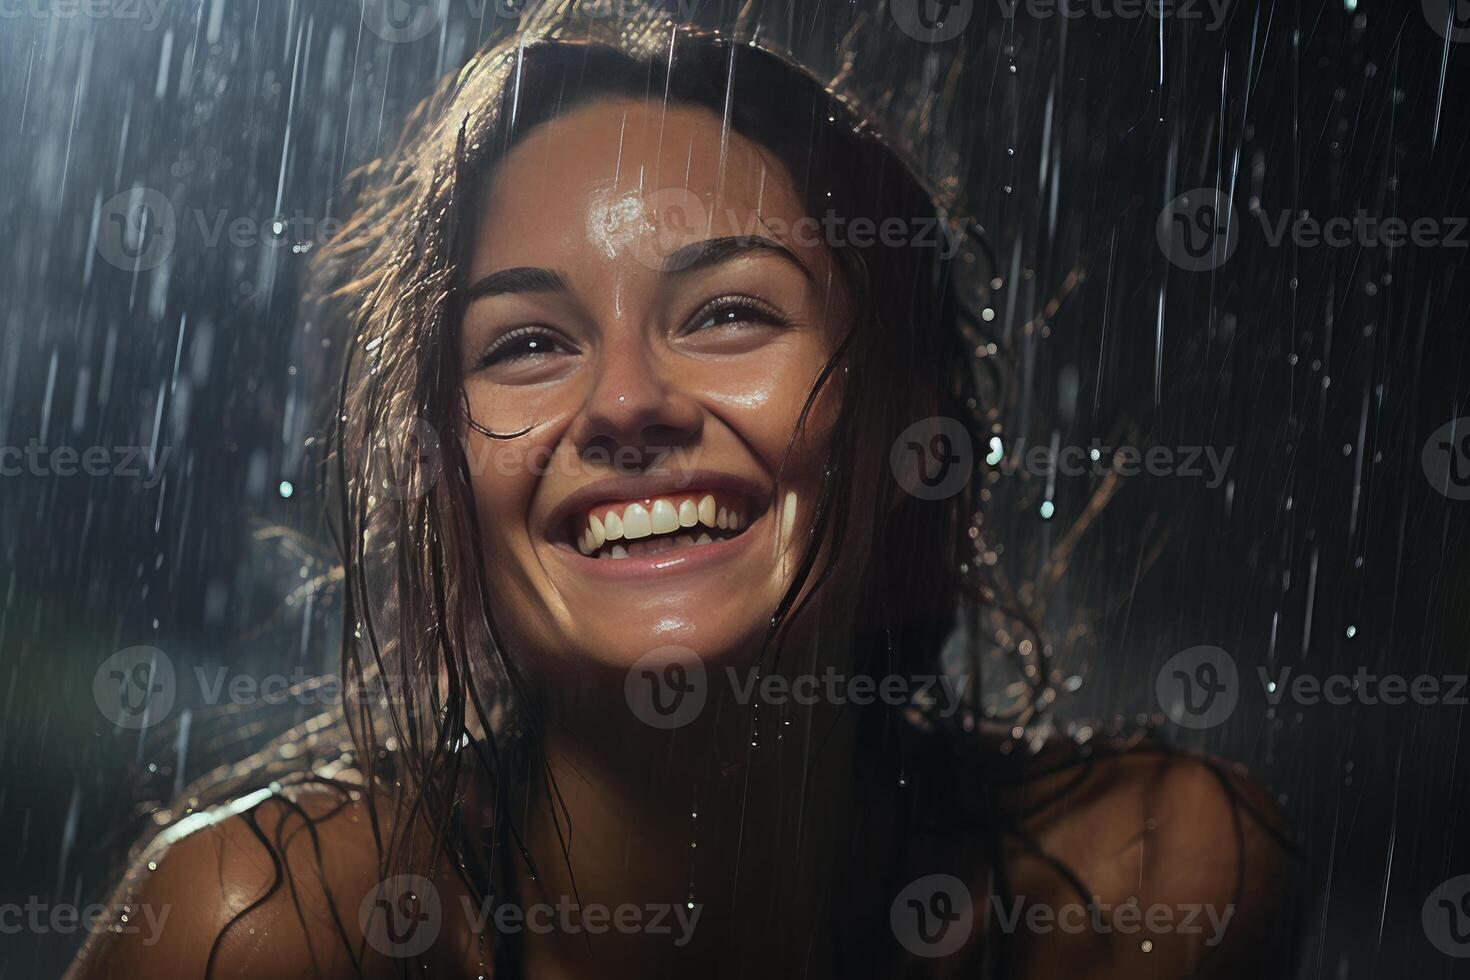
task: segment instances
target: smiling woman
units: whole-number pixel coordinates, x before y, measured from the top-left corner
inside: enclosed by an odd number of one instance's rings
[[[490,593],[508,603],[504,622],[511,648],[543,651],[578,668],[599,662],[624,671],[655,644],[751,662],[791,576],[784,557],[797,549],[796,522],[810,524],[839,391],[818,382],[852,325],[846,285],[826,247],[739,234],[741,228],[779,223],[790,228],[808,206],[787,166],[737,130],[727,133],[711,108],[628,97],[601,80],[581,105],[535,125],[498,164],[484,199],[460,336],[471,455],[488,449],[492,433],[517,433],[511,444],[554,461],[545,474],[475,479],[473,490],[484,533]],[[594,74],[600,79],[629,66],[616,63]],[[711,601],[721,593],[741,596],[741,602]],[[803,420],[805,403],[816,395],[815,412]]]
[[[640,34],[626,27],[616,38],[517,37],[476,57],[414,115],[397,151],[361,172],[357,213],[320,259],[321,301],[352,338],[334,425],[333,481],[347,592],[342,668],[357,690],[346,711],[287,736],[294,777],[259,759],[165,819],[122,887],[124,903],[179,906],[159,942],[110,933],[84,950],[72,976],[846,976],[1234,976],[1288,971],[1293,937],[1290,846],[1274,810],[1242,776],[1143,739],[1046,744],[1033,753],[977,724],[978,688],[940,657],[960,615],[984,600],[965,563],[970,521],[982,502],[973,481],[944,499],[906,492],[890,468],[890,446],[916,420],[945,416],[982,437],[952,251],[931,229],[956,227],[921,179],[855,109],[803,70],[758,46],[672,25]]]

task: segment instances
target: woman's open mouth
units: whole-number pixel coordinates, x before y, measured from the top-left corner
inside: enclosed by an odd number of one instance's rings
[[[597,504],[572,518],[568,530],[569,540],[584,557],[602,560],[619,560],[650,557],[670,552],[701,548],[739,537],[757,516],[755,503],[738,493],[720,490],[687,492]]]

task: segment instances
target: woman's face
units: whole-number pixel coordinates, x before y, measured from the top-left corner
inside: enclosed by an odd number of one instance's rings
[[[701,108],[609,99],[580,107],[528,133],[498,167],[487,195],[470,269],[461,344],[468,409],[477,426],[514,438],[491,439],[471,428],[464,435],[485,548],[490,595],[513,652],[624,669],[653,651],[680,646],[707,660],[730,656],[759,641],[800,557],[839,391],[828,383],[800,434],[796,431],[804,403],[849,323],[850,312],[829,252],[813,233],[791,176],[771,154],[721,126],[719,117]]]

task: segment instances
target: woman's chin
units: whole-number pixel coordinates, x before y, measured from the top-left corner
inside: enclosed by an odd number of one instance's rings
[[[706,609],[687,616],[670,609],[657,617],[625,619],[612,638],[609,631],[589,630],[586,634],[570,637],[564,649],[573,650],[570,660],[575,665],[625,674],[639,668],[649,661],[674,659],[712,669],[748,663],[758,651],[770,614],[741,617],[713,615]]]
[[[683,608],[671,601],[656,611],[622,609],[615,627],[597,630],[591,624],[608,621],[614,610],[588,611],[556,647],[558,655],[537,659],[544,686],[576,701],[573,706],[587,711],[596,702],[632,710],[636,717],[655,728],[677,728],[695,720],[688,703],[702,705],[713,698],[723,699],[742,690],[758,658],[772,610],[732,609],[728,593],[718,608],[711,602],[696,601]],[[665,718],[660,710],[676,703],[687,705],[676,718]]]

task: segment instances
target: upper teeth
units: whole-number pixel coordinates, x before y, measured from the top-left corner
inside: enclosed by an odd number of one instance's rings
[[[733,509],[718,506],[712,494],[696,498],[654,498],[646,501],[589,513],[586,526],[577,540],[579,551],[588,556],[607,541],[640,539],[655,534],[665,534],[700,525],[710,528],[741,530],[745,525],[744,514]]]

